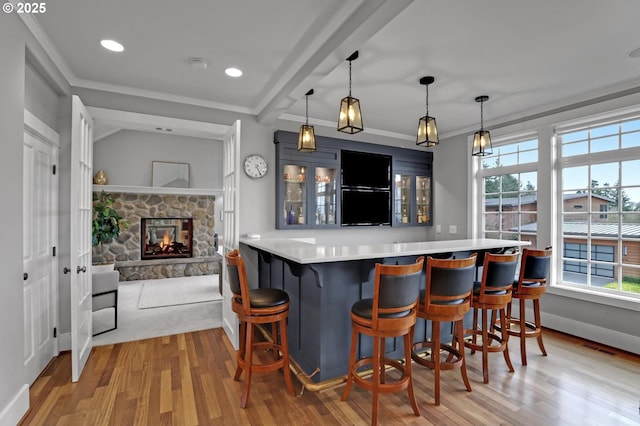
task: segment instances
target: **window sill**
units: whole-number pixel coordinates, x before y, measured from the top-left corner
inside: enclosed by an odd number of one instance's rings
[[[548,287],[547,292],[551,294],[584,301],[640,312],[640,299],[621,295],[605,294],[587,289],[560,284]]]

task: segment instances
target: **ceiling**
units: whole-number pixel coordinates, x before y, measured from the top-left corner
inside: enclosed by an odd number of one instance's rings
[[[310,124],[335,126],[339,101],[348,93],[348,56],[357,49],[360,55],[352,64],[352,94],[361,101],[365,132],[413,140],[419,118],[425,114],[425,88],[417,82],[421,76],[434,75],[435,83],[429,87],[429,113],[436,117],[441,138],[474,131],[479,127],[480,109],[473,99],[481,94],[491,97],[484,107],[485,127],[519,120],[618,92],[640,90],[640,58],[629,57],[629,53],[640,46],[640,3],[636,0],[564,0],[560,1],[488,0],[234,0],[140,1],[120,0],[98,1],[58,0],[47,4],[47,12],[34,17],[31,27],[73,86],[109,90],[251,114],[261,123],[272,124],[277,119],[304,122],[305,108],[304,94],[313,87],[315,94],[309,98]],[[98,45],[103,38],[113,38],[125,46],[123,53],[111,53]],[[207,70],[198,70],[188,63],[193,56],[208,60]],[[236,79],[225,76],[224,69],[230,66],[241,68],[245,75]]]

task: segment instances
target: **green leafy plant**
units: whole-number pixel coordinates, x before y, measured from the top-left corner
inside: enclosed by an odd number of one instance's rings
[[[111,196],[103,190],[101,193],[94,193],[93,200],[92,240],[92,245],[95,247],[104,243],[110,243],[120,235],[121,229],[127,229],[129,226],[129,222],[123,219],[113,207],[115,201]]]

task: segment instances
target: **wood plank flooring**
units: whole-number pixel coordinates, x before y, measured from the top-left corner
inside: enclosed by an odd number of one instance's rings
[[[94,348],[79,382],[71,383],[70,353],[63,353],[52,362],[30,389],[31,407],[20,425],[366,425],[371,421],[371,394],[354,385],[347,402],[339,401],[345,385],[318,392],[305,391],[298,397],[287,395],[282,373],[255,374],[252,380],[251,398],[246,409],[240,409],[241,382],[234,382],[235,352],[220,328]],[[379,424],[396,425],[640,425],[640,357],[555,332],[545,330],[545,343],[549,356],[541,357],[533,340],[529,345],[528,366],[520,366],[517,337],[511,340],[511,356],[516,372],[509,374],[501,354],[489,354],[490,384],[482,384],[481,353],[467,356],[472,392],[466,392],[458,370],[442,372],[441,406],[433,406],[433,372],[414,363],[414,384],[421,417],[414,417],[405,392],[380,397]]]

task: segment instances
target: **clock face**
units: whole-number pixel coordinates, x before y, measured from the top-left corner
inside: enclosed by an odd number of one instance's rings
[[[266,160],[262,156],[253,154],[246,157],[244,161],[244,168],[245,172],[249,177],[254,178],[260,178],[266,175],[268,168]]]

